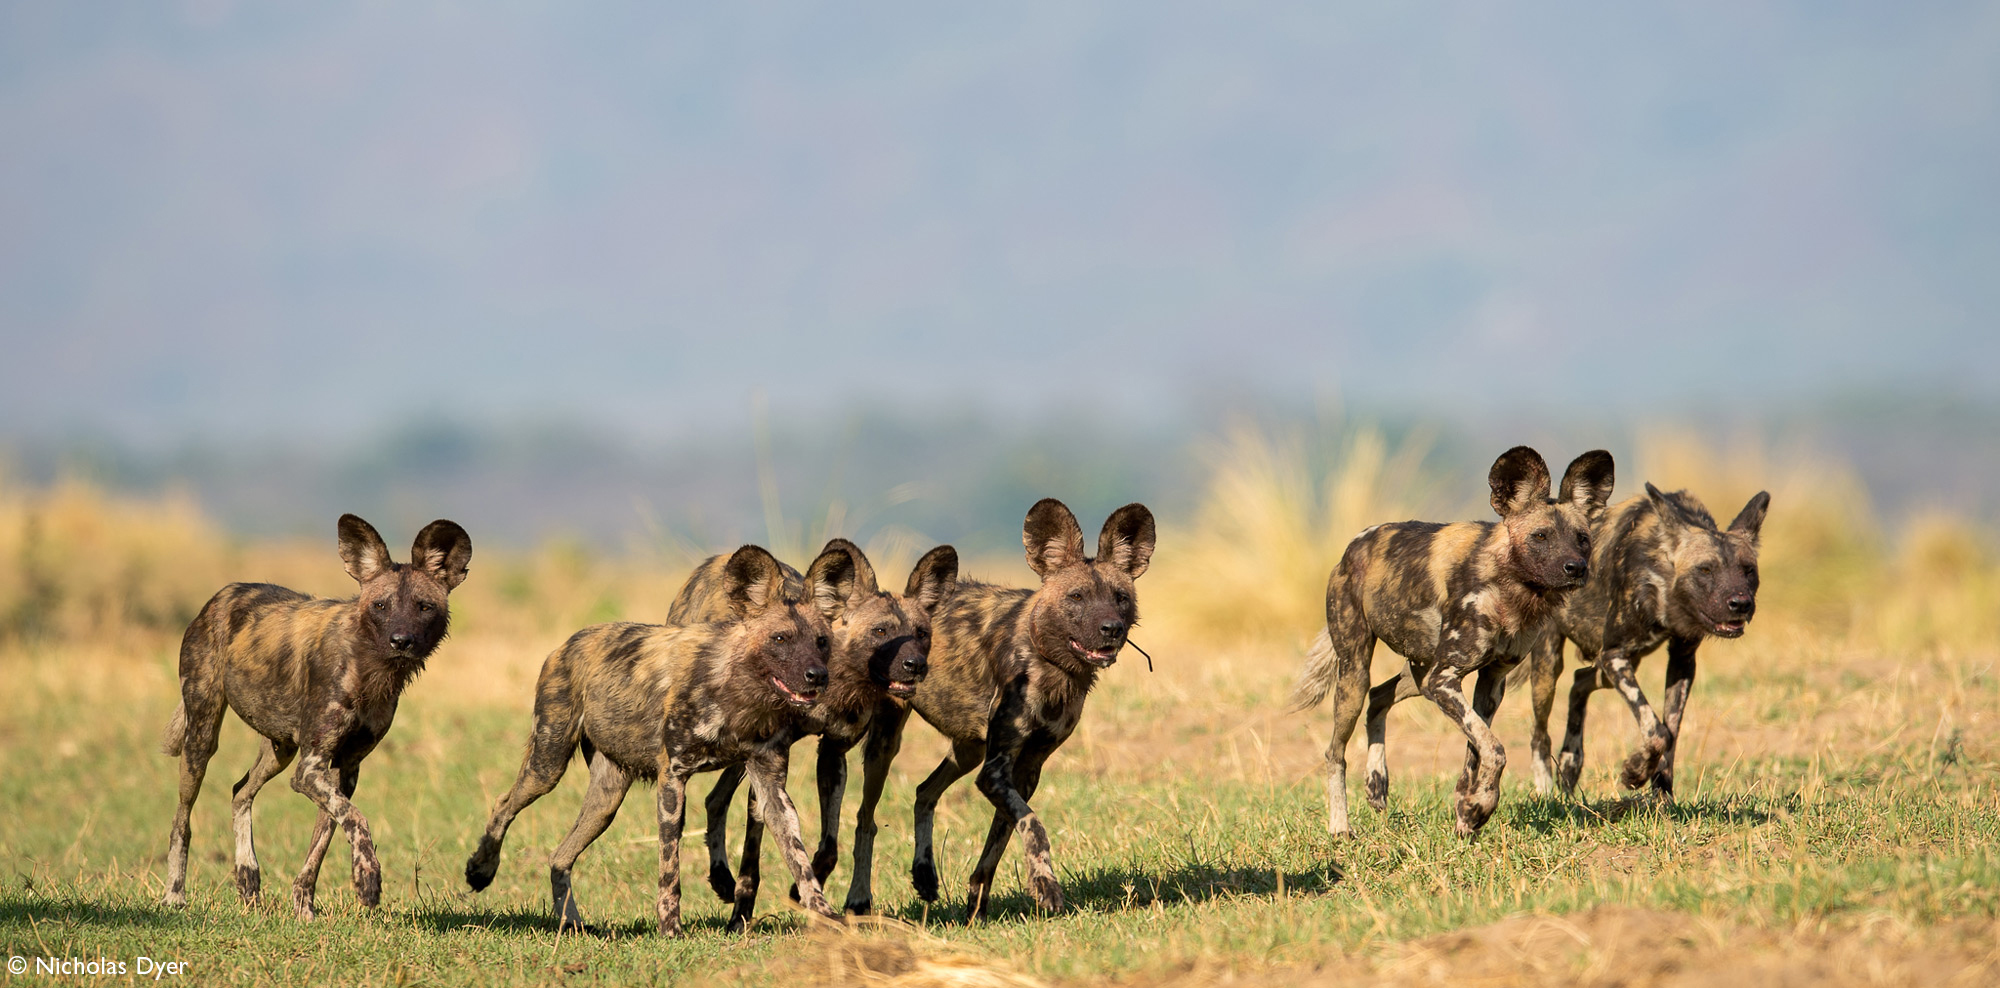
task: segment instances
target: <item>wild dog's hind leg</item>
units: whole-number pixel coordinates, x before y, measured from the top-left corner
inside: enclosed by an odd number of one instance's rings
[[[1377,811],[1385,810],[1389,787],[1388,766],[1386,758],[1386,719],[1391,708],[1402,701],[1421,695],[1414,678],[1407,670],[1370,689],[1366,721],[1368,743],[1367,756],[1366,794],[1369,805]]]
[[[200,793],[208,764],[215,751],[225,704],[218,676],[213,682],[204,677],[183,682],[183,704],[176,714],[176,721],[183,727],[178,741],[170,736],[166,740],[169,753],[177,752],[181,755],[177,806],[171,827],[168,854],[168,887],[162,901],[165,905],[176,908],[185,907],[187,868],[191,830],[191,810]],[[185,672],[190,664],[184,655],[182,666]]]
[[[872,911],[872,862],[878,826],[875,815],[890,767],[899,748],[902,729],[909,715],[907,709],[886,703],[876,713],[864,746],[862,795],[857,813],[853,853],[853,871],[844,911],[855,914],[866,914]]]
[[[252,805],[259,791],[271,779],[284,772],[294,758],[297,748],[289,741],[279,744],[267,738],[260,749],[258,760],[232,790],[232,822],[235,839],[235,875],[240,899],[246,904],[254,901],[259,895],[261,886],[261,868],[255,852],[252,822]]]
[[[952,751],[918,787],[915,798],[914,821],[915,836],[911,876],[913,886],[921,899],[933,903],[937,898],[939,882],[934,859],[933,828],[937,802],[949,786],[982,764],[986,747],[985,742],[975,741],[954,742]]]
[[[566,772],[571,758],[582,743],[586,764],[594,761],[594,750],[581,736],[580,722],[575,709],[561,696],[549,695],[538,699],[535,730],[512,788],[496,802],[475,852],[469,857],[465,867],[465,880],[475,893],[489,887],[497,872],[504,839],[513,820],[528,806],[554,789]]]
[[[610,826],[632,782],[632,776],[599,750],[589,762],[590,781],[576,822],[551,854],[550,877],[552,900],[560,929],[583,930],[585,925],[572,888],[572,873],[575,862],[584,850]]]
[[[1370,661],[1376,638],[1366,630],[1357,609],[1349,609],[1328,627],[1336,654],[1336,676],[1333,692],[1334,721],[1331,739],[1325,753],[1327,797],[1329,810],[1328,829],[1331,834],[1343,837],[1352,833],[1347,800],[1345,751],[1367,698]]]
[[[1532,714],[1531,754],[1535,791],[1546,796],[1553,791],[1555,784],[1554,768],[1552,762],[1552,742],[1548,726],[1558,679],[1563,669],[1564,637],[1559,633],[1551,631],[1532,651],[1529,660]]]
[[[995,804],[995,812],[983,850],[968,883],[967,922],[985,918],[993,882],[1012,831],[1019,833],[1028,870],[1030,892],[1039,910],[1054,913],[1064,908],[1064,896],[1052,864],[1052,852],[1045,827],[1028,802],[1038,786],[1042,767],[1053,747],[1023,750],[1009,772],[1001,759],[990,759],[982,769],[981,788]],[[1011,780],[1011,788],[993,784],[1002,776]]]
[[[1579,779],[1584,757],[1584,733],[1589,696],[1595,691],[1607,685],[1597,666],[1593,655],[1583,654],[1573,677],[1566,718],[1566,731],[1562,749],[1556,760],[1555,772],[1557,785],[1566,794],[1573,792]]]
[[[1668,737],[1666,749],[1652,778],[1653,790],[1668,801],[1672,801],[1674,785],[1674,767],[1683,716],[1696,670],[1696,655],[1699,639],[1670,639],[1664,702],[1664,721]]]

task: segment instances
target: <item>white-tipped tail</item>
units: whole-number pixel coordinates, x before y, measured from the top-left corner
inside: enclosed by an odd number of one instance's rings
[[[162,754],[179,757],[183,751],[187,726],[185,702],[178,706],[169,723],[162,734],[159,747]]]
[[[1306,664],[1291,693],[1290,710],[1295,712],[1310,709],[1320,704],[1332,689],[1336,679],[1338,659],[1328,630],[1323,629],[1308,650]]]

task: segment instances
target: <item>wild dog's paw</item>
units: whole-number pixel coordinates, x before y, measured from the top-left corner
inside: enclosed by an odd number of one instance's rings
[[[162,897],[162,905],[167,908],[178,909],[185,909],[187,902],[185,892],[178,890],[170,890]]]
[[[253,904],[259,896],[261,887],[261,873],[259,868],[238,865],[235,870],[235,877],[240,900],[245,904]]]
[[[1387,774],[1379,774],[1371,771],[1366,778],[1366,798],[1369,805],[1377,811],[1385,811],[1389,785]]]
[[[1049,913],[1061,912],[1065,906],[1065,898],[1060,885],[1053,877],[1037,875],[1031,879],[1031,892],[1038,908]]]
[[[928,860],[914,863],[911,870],[911,879],[913,887],[920,899],[926,902],[936,902],[938,898],[939,882],[938,874],[933,863]]]
[[[1641,748],[1628,756],[1623,765],[1620,775],[1620,784],[1627,789],[1638,789],[1650,781],[1658,769],[1661,754],[1649,748]]]
[[[311,887],[295,884],[293,891],[293,904],[296,917],[302,921],[312,921],[316,916],[314,891]]]
[[[381,898],[381,874],[379,864],[372,860],[362,863],[356,863],[354,870],[354,884],[359,900],[364,907],[373,908],[378,906]]]
[[[872,914],[872,897],[866,896],[858,897],[851,895],[843,905],[843,912],[850,915],[863,916]]]
[[[1455,800],[1456,820],[1456,831],[1459,836],[1469,838],[1475,836],[1488,820],[1493,812],[1494,807],[1478,799],[1469,797],[1461,797]]]
[[[709,885],[720,901],[727,903],[735,900],[736,879],[726,864],[712,860],[708,878]]]
[[[490,886],[496,875],[499,861],[500,844],[489,836],[483,836],[475,853],[468,858],[464,874],[468,887],[476,893]]]
[[[1581,757],[1565,750],[1556,760],[1555,771],[1555,783],[1564,795],[1572,793],[1578,784],[1582,765]]]
[[[752,911],[740,905],[733,911],[725,927],[725,933],[739,934],[747,931],[752,915]]]

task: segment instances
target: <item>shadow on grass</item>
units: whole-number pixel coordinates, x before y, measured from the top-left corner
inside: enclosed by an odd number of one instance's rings
[[[183,911],[159,905],[143,906],[108,905],[72,899],[9,897],[0,897],[0,925],[15,924],[29,925],[33,923],[91,924],[125,926],[162,926],[172,924],[187,914]]]
[[[1062,885],[1068,910],[1128,911],[1152,908],[1155,904],[1168,905],[1193,904],[1224,897],[1253,896],[1275,898],[1280,887],[1279,871],[1258,867],[1237,866],[1227,862],[1204,862],[1158,871],[1114,867],[1087,870],[1067,876]],[[965,922],[967,905],[962,895],[926,906],[918,901],[888,915],[911,923]],[[1329,863],[1301,872],[1283,872],[1282,886],[1287,894],[1313,894],[1329,890],[1345,876],[1337,866]],[[994,921],[1037,919],[1042,914],[1025,888],[1017,887],[989,899],[988,920]]]
[[[1696,820],[1723,825],[1760,826],[1773,820],[1779,812],[1795,808],[1796,800],[1733,796],[1663,803],[1648,795],[1636,794],[1620,798],[1593,800],[1576,800],[1557,797],[1534,797],[1519,802],[1507,809],[1503,824],[1547,835],[1559,830],[1595,828],[1618,823],[1632,816],[1652,816],[1681,824]]]

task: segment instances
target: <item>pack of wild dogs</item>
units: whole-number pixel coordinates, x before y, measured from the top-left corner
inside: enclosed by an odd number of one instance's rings
[[[1050,498],[1029,509],[1021,536],[1039,588],[1011,588],[960,579],[952,546],[929,550],[898,589],[885,589],[859,546],[834,538],[802,572],[752,544],[698,565],[657,624],[619,621],[580,629],[547,656],[534,689],[534,722],[515,783],[496,803],[463,875],[474,892],[493,882],[510,823],[556,786],[579,753],[589,782],[577,820],[549,857],[551,901],[560,928],[587,929],[571,873],[581,853],[608,828],[635,779],[654,782],[658,828],[658,931],[681,934],[680,854],[693,776],[720,773],[704,802],[710,888],[734,909],[727,926],[741,931],[754,917],[764,832],[769,829],[803,908],[827,917],[871,912],[877,807],[912,711],[948,740],[951,752],[916,788],[910,881],[927,903],[940,895],[932,835],[938,799],[967,773],[994,808],[987,839],[967,882],[966,918],[984,918],[1001,856],[1018,835],[1035,908],[1052,913],[1065,906],[1046,826],[1031,803],[1045,762],[1075,730],[1096,679],[1116,661],[1138,616],[1136,584],[1155,552],[1155,518],[1139,503],[1117,509],[1101,527],[1093,556],[1071,510]],[[1325,755],[1330,832],[1350,835],[1345,750],[1366,703],[1368,740],[1366,800],[1379,811],[1387,801],[1386,716],[1395,703],[1422,694],[1464,730],[1468,751],[1454,800],[1457,833],[1475,836],[1496,809],[1506,754],[1489,724],[1521,663],[1532,686],[1535,788],[1573,790],[1581,768],[1585,705],[1598,688],[1616,689],[1639,723],[1640,745],[1622,763],[1621,784],[1671,799],[1676,741],[1703,639],[1741,636],[1756,607],[1758,535],[1770,499],[1760,492],[1722,529],[1693,494],[1655,489],[1612,505],[1613,458],[1600,449],[1575,458],[1557,483],[1534,449],[1512,448],[1488,472],[1493,521],[1381,523],[1358,534],[1331,570],[1324,623],[1292,695],[1299,710],[1333,697],[1334,731]],[[399,700],[448,632],[448,595],[467,577],[472,543],[461,526],[439,519],[418,532],[407,563],[396,563],[374,527],[349,514],[338,520],[338,555],[360,590],[348,600],[321,599],[267,584],[231,584],[214,595],[186,630],[179,661],[182,700],[161,747],[181,760],[165,902],[185,905],[191,813],[228,708],[263,738],[258,759],[232,790],[236,886],[246,904],[261,892],[251,806],[261,788],[297,761],[290,785],[320,809],[309,850],[291,891],[296,915],[312,918],[319,869],[337,830],[347,838],[359,902],[378,905],[382,873],[367,819],[354,802],[361,763],[390,729]],[[847,897],[837,912],[823,890],[836,865],[849,751],[859,744],[863,772]],[[792,746],[817,735],[818,847],[809,853],[786,783]],[[1568,641],[1579,649],[1563,746],[1553,759],[1547,724]],[[1665,703],[1657,710],[1636,684],[1638,661],[1667,645]],[[749,807],[738,868],[730,870],[724,819],[744,781]],[[1400,672],[1370,689],[1371,654],[1378,639],[1406,661]]]

